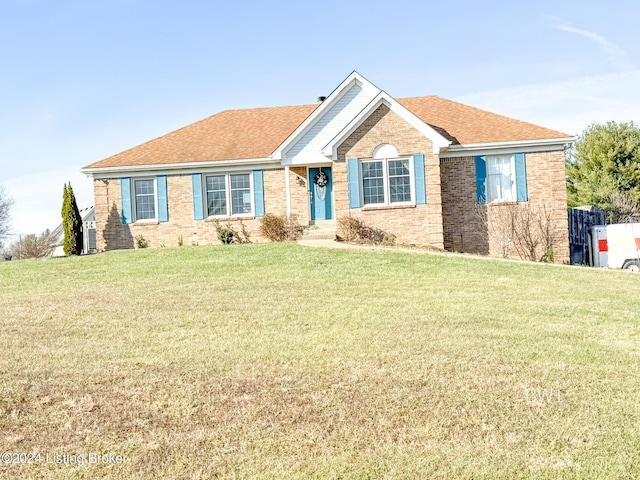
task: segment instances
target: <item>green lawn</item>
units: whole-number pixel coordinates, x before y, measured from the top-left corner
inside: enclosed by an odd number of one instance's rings
[[[446,256],[313,249],[291,244],[251,245],[142,250],[56,260],[0,263],[0,452],[41,453],[31,464],[0,466],[0,478],[262,478],[549,478],[640,478],[640,274]],[[88,453],[123,455],[123,464],[87,464]],[[81,456],[85,463],[46,463],[46,454]]]

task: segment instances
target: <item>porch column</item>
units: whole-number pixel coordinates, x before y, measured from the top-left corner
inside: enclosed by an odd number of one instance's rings
[[[285,166],[284,170],[285,178],[286,201],[286,213],[287,217],[291,217],[291,204],[290,177],[290,171],[289,166]]]

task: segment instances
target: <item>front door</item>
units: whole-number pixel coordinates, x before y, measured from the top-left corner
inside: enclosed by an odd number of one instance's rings
[[[322,167],[309,169],[311,207],[311,220],[329,220],[333,218],[332,187],[331,167]]]

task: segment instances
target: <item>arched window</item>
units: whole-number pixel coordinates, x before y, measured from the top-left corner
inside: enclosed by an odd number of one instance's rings
[[[361,165],[363,201],[365,206],[370,205],[408,204],[413,201],[412,191],[411,164],[409,158],[400,158],[397,150],[392,144],[382,144],[374,149],[372,160],[362,160]]]
[[[393,158],[397,158],[399,155],[397,149],[393,145],[389,144],[381,144],[375,148],[373,154],[373,158],[378,159]]]

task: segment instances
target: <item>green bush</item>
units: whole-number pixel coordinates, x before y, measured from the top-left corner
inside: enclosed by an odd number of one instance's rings
[[[350,217],[342,217],[338,222],[339,238],[344,241],[390,245],[394,245],[396,241],[396,235],[382,231],[383,230],[367,226],[363,221],[357,218],[349,216]]]
[[[292,215],[288,217],[285,215],[278,216],[273,214],[266,214],[261,220],[260,231],[263,236],[272,241],[279,242],[289,240],[294,240],[300,237],[303,232],[303,228],[299,223],[296,215]]]
[[[215,225],[218,240],[223,244],[227,245],[235,243],[240,244],[251,243],[246,227],[242,221],[240,221],[241,229],[240,233],[237,231],[228,223],[222,226],[217,219]]]
[[[136,247],[139,249],[147,248],[149,245],[148,241],[142,236],[144,235],[138,235],[135,237]]]

